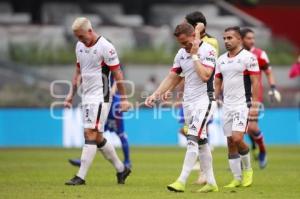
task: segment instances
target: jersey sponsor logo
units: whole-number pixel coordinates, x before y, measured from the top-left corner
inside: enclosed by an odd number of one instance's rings
[[[92,52],[95,54],[97,54],[97,50],[96,49]]]
[[[216,61],[214,57],[205,57],[205,60],[208,61],[215,63],[215,61]]]

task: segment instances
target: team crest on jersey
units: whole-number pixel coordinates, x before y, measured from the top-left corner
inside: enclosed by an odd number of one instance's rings
[[[209,56],[215,56],[215,51],[211,50],[210,52],[209,50]]]
[[[112,48],[109,52],[111,56],[115,54],[116,53]]]
[[[81,53],[84,51],[81,49],[78,51]]]

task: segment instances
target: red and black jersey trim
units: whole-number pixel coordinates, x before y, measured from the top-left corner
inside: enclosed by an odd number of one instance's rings
[[[102,103],[100,103],[98,109],[96,121],[95,128],[97,131],[99,128],[100,123],[100,119],[102,108]]]
[[[205,125],[208,118],[209,114],[211,110],[212,105],[212,101],[210,101],[206,112],[204,118],[202,122],[198,133],[198,137],[200,138],[202,133],[203,128],[207,128],[206,127]]]

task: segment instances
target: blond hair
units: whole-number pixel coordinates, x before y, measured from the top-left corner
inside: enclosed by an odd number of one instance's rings
[[[72,29],[73,31],[82,30],[89,31],[87,30],[92,29],[92,27],[91,23],[89,19],[85,17],[79,17],[75,19],[72,25]]]

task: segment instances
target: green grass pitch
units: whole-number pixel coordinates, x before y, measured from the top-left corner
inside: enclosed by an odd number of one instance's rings
[[[96,157],[86,180],[87,186],[64,186],[65,181],[70,179],[78,170],[67,162],[68,158],[80,157],[80,149],[0,149],[0,199],[15,199],[70,198],[74,199],[78,198],[125,199],[168,199],[219,198],[223,199],[228,198],[242,199],[273,198],[283,199],[284,198],[300,198],[300,146],[284,146],[280,147],[269,147],[269,166],[264,170],[260,170],[255,162],[253,162],[254,172],[254,184],[248,188],[239,188],[232,190],[227,190],[221,187],[231,180],[231,175],[228,169],[227,157],[225,148],[216,148],[213,153],[215,174],[220,190],[218,193],[210,193],[206,194],[192,193],[200,187],[192,183],[197,178],[197,172],[193,172],[189,179],[185,193],[177,193],[169,192],[165,187],[176,179],[180,172],[185,152],[185,149],[173,147],[147,148],[132,148],[133,171],[131,176],[128,179],[126,185],[117,185],[114,170],[108,162],[104,160],[100,153]],[[120,150],[118,152],[122,158]]]

